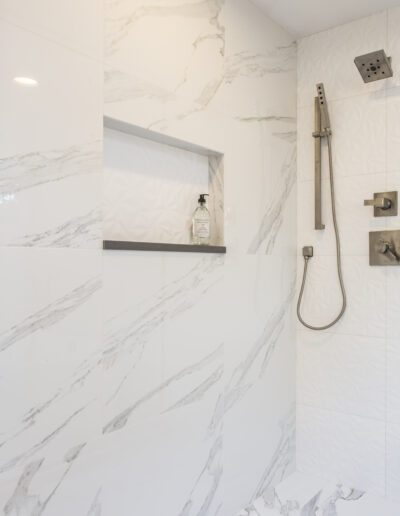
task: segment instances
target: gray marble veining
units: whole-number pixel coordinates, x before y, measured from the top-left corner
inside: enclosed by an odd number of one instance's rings
[[[11,459],[4,462],[5,463],[0,463],[0,472],[4,472],[9,470],[20,464],[36,454],[36,453],[44,448],[52,441],[58,437],[70,424],[73,421],[86,409],[88,405],[78,408],[64,420],[38,441],[32,445],[26,444],[27,448]],[[9,442],[9,440],[4,440],[0,445],[3,446]]]
[[[249,506],[260,497],[266,496],[270,493],[271,489],[284,479],[289,474],[293,472],[294,467],[295,433],[295,422],[296,418],[295,407],[294,405],[286,415],[280,422],[280,438],[274,452],[267,465],[249,502]]]
[[[119,430],[125,426],[131,416],[138,407],[152,398],[172,384],[195,372],[200,371],[209,366],[209,364],[214,362],[221,356],[222,348],[222,344],[214,351],[201,360],[183,369],[176,374],[168,378],[163,382],[116,416],[108,423],[103,427],[103,433],[107,433]],[[221,366],[217,365],[217,369],[203,382],[199,385],[191,392],[187,394],[172,407],[167,410],[178,408],[198,400],[200,398],[221,378],[222,374]]]
[[[110,68],[105,71],[104,78],[105,88],[105,103],[110,104],[118,102],[123,102],[131,99],[138,98],[158,99],[164,102],[176,100],[176,95],[163,89],[144,80],[127,74],[115,69]]]
[[[72,218],[64,223],[43,232],[24,235],[9,243],[8,245],[15,247],[64,247],[79,248],[92,245],[101,249],[101,216],[99,210],[93,210],[84,215]]]
[[[284,221],[283,212],[291,192],[296,182],[296,159],[297,155],[296,148],[292,148],[288,154],[281,168],[281,179],[282,185],[281,190],[275,193],[273,201],[267,206],[259,227],[249,246],[248,253],[256,253],[261,251],[267,254],[271,254],[274,248],[277,237]]]
[[[87,514],[87,516],[101,516],[102,514],[102,509],[101,498],[102,488],[99,488],[95,496]]]
[[[106,58],[112,56],[118,49],[121,43],[134,28],[136,23],[140,20],[146,17],[159,17],[164,18],[177,16],[187,18],[203,18],[208,20],[210,25],[216,28],[217,34],[224,31],[219,22],[219,17],[221,10],[225,3],[225,0],[200,0],[194,3],[186,2],[176,5],[163,5],[155,0],[152,4],[140,6],[128,12],[121,17],[115,19],[111,15],[106,18]],[[106,12],[111,13],[110,5],[115,8],[116,3],[113,0],[106,2]],[[195,42],[199,43],[198,38]]]
[[[5,350],[19,341],[36,332],[52,326],[69,315],[90,299],[94,293],[100,289],[102,280],[98,277],[94,277],[73,289],[60,298],[37,311],[20,322],[15,324],[7,330],[3,331],[0,335],[0,352]]]
[[[350,514],[356,516],[374,516],[378,515],[393,516],[398,515],[398,505],[382,498],[368,494],[361,490],[344,486],[341,482],[324,485],[323,480],[296,472],[285,480],[275,486],[271,486],[259,492],[260,497],[253,499],[249,505],[237,516],[346,516]]]
[[[98,174],[101,170],[101,142],[95,141],[95,142],[79,145],[75,145],[65,148],[43,152],[35,152],[8,157],[0,159],[0,196],[5,196],[14,195],[19,192],[42,185],[57,182],[71,177],[92,174]]]
[[[257,379],[265,374],[269,363],[272,357],[284,328],[284,320],[287,315],[287,310],[291,303],[295,290],[294,283],[278,308],[270,316],[265,323],[263,332],[250,348],[244,359],[237,366],[227,384],[224,407],[226,412],[241,398]]]
[[[22,474],[19,479],[16,487],[11,497],[6,503],[4,507],[4,514],[7,516],[17,516],[21,515],[32,516],[39,516],[44,513],[49,503],[59,488],[72,467],[73,463],[78,457],[85,445],[84,443],[74,447],[66,452],[65,459],[66,466],[47,496],[32,494],[30,492],[32,482],[42,466],[44,461],[43,457],[28,464],[24,469]]]
[[[44,459],[40,459],[30,463],[25,467],[23,472],[11,497],[4,506],[4,514],[7,516],[17,516],[23,511],[28,511],[33,516],[39,516],[42,505],[38,495],[29,494],[30,485],[34,477],[42,465]]]
[[[211,447],[207,460],[198,476],[186,502],[179,516],[208,516],[213,503],[216,499],[218,490],[219,490],[222,478],[222,436],[218,435]],[[218,514],[219,505],[216,509]]]

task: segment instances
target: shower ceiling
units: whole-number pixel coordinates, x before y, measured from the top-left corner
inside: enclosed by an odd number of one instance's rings
[[[400,5],[400,0],[286,0],[251,0],[257,5],[263,9],[270,17],[292,34],[297,37],[301,37],[328,29],[336,26],[393,6]]]

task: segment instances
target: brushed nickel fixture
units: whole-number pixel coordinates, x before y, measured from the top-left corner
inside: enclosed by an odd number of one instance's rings
[[[364,206],[374,206],[374,217],[398,216],[398,191],[393,191],[391,192],[384,192],[374,193],[374,198],[372,199],[364,200]]]
[[[315,141],[314,147],[315,153],[315,179],[314,183],[315,205],[315,229],[320,230],[325,229],[325,225],[322,222],[322,214],[321,169],[321,155],[322,139],[331,135],[329,112],[328,111],[324,87],[322,83],[316,85],[318,95],[315,99],[314,107],[315,129],[312,135]]]
[[[322,224],[321,209],[321,141],[323,137],[327,139],[329,163],[329,172],[332,215],[336,244],[337,273],[342,296],[342,306],[340,311],[336,318],[331,322],[322,326],[313,326],[304,321],[301,314],[301,305],[306,283],[309,261],[313,256],[313,246],[307,246],[303,247],[304,268],[302,282],[298,299],[297,308],[297,315],[300,322],[309,329],[314,330],[324,330],[329,328],[338,322],[345,312],[347,304],[346,295],[342,272],[341,259],[340,238],[336,212],[336,206],[334,184],[332,149],[332,134],[327,103],[323,84],[321,83],[316,86],[318,95],[315,99],[315,130],[312,135],[315,139],[315,229],[322,230],[326,226]]]
[[[375,231],[369,233],[369,262],[371,266],[396,266],[400,265],[400,230],[388,230],[384,231]]]
[[[386,56],[385,50],[380,50],[378,51],[372,52],[355,58],[354,61],[365,83],[373,82],[379,80],[389,78],[393,76],[393,71],[391,65],[391,58]]]
[[[322,214],[321,193],[322,195],[321,186],[322,188],[321,179],[321,147],[322,143],[321,128],[321,111],[318,97],[315,97],[314,111],[315,117],[315,132],[313,133],[314,141],[315,163],[314,193],[315,199],[314,207],[315,209],[315,229],[320,230],[325,229],[325,225],[322,222]]]

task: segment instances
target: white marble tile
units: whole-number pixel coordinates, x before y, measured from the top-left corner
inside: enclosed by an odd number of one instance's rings
[[[102,64],[62,47],[30,32],[10,24],[0,21],[2,72],[0,84],[1,110],[3,114],[0,127],[2,135],[0,149],[0,158],[10,158],[29,155],[35,160],[35,153],[57,152],[78,145],[102,140]],[[27,87],[16,83],[13,79],[21,76],[33,78],[38,81],[37,87]],[[13,48],[12,54],[7,50]],[[40,162],[40,153],[37,158]]]
[[[1,260],[7,294],[2,307],[8,322],[1,330],[4,344],[4,397],[12,396],[13,404],[3,400],[8,412],[0,452],[0,501],[10,514],[33,514],[34,510],[56,514],[177,516],[234,514],[294,469],[295,348],[292,307],[295,277],[294,247],[295,161],[295,49],[290,36],[243,0],[178,3],[174,0],[157,0],[150,6],[142,0],[110,0],[105,3],[107,60],[104,113],[226,154],[224,166],[227,257],[104,252],[102,266],[97,250],[8,248]],[[80,29],[94,3],[80,7],[81,18],[68,34],[65,30],[77,13],[74,1],[55,12],[44,0],[23,12],[19,2],[7,2],[0,8],[2,48],[16,48],[12,55],[4,53],[4,72],[0,85],[5,136],[0,147],[7,171],[10,163],[36,173],[23,176],[25,188],[19,196],[20,212],[5,204],[7,217],[19,218],[13,234],[5,227],[3,242],[14,246],[31,242],[58,246],[57,228],[72,219],[77,229],[65,228],[69,246],[91,246],[87,233],[78,233],[84,206],[95,206],[94,183],[82,156],[91,164],[91,146],[102,137],[101,64],[86,56],[96,57],[97,12],[85,34]],[[29,219],[28,212],[48,196],[52,205],[60,204],[51,225],[38,215]],[[20,89],[11,81],[15,75],[31,75],[39,81],[38,88]],[[79,185],[82,189],[71,207],[56,200],[62,189],[66,200]],[[28,253],[49,258],[22,259],[18,253]],[[46,7],[51,24],[40,15]],[[11,194],[5,180],[4,195]],[[38,262],[43,266],[35,277]]]
[[[293,223],[295,218],[296,202],[296,134],[294,122],[273,120],[269,121],[261,119],[246,123],[253,124],[258,130],[261,146],[265,148],[262,167],[265,172],[260,179],[260,185],[265,193],[261,201],[256,230],[252,232],[252,238],[247,252],[261,254],[272,254],[293,253],[293,242],[292,235],[297,231]]]
[[[135,66],[136,74],[147,81],[157,84],[170,92],[184,87],[192,95],[200,94],[202,88],[223,62],[224,40],[224,28],[219,19],[223,4],[214,1],[206,4],[178,4],[169,0],[149,6],[142,1],[128,2],[105,2],[105,60],[115,68],[128,72],[132,70],[131,55],[135,55]],[[192,79],[193,67],[195,72],[205,72],[204,77],[200,74],[187,86],[186,81]],[[165,57],[160,60],[160,55]]]
[[[205,514],[216,514],[222,502],[221,480],[222,470],[222,443],[219,436],[207,438],[205,434],[207,420],[205,408],[185,407],[180,413],[166,415],[160,420],[138,425],[129,430],[125,429],[106,439],[102,444],[102,458],[108,466],[103,484],[101,498],[102,509],[106,515],[116,511],[122,515],[132,514],[132,510],[140,514],[165,514],[169,516],[176,514],[196,514],[202,509]]]
[[[299,403],[324,409],[383,420],[385,419],[386,379],[385,360],[385,339],[330,334],[325,332],[319,333],[303,330],[298,333],[297,362],[297,398]]]
[[[214,109],[222,109],[227,113],[233,113],[241,117],[252,117],[272,115],[291,116],[295,112],[296,106],[292,88],[295,80],[296,66],[296,47],[292,37],[265,16],[259,16],[258,10],[252,3],[235,0],[225,3],[222,12],[222,22],[225,28],[225,40],[226,48],[222,80],[219,88],[209,105]],[[253,92],[252,96],[247,94],[248,90]]]
[[[50,247],[101,248],[102,231],[101,224],[101,190],[102,186],[101,163],[101,142],[94,142],[43,152],[33,152],[0,159],[0,243],[5,246],[28,247]]]
[[[62,3],[56,3],[49,0],[40,0],[34,4],[25,2],[21,0],[3,0],[0,7],[0,18],[64,45],[71,48],[80,53],[85,53],[94,58],[101,59],[103,46],[103,6],[101,0],[90,0],[82,4],[79,0]]]
[[[368,84],[364,83],[353,61],[355,57],[379,49],[386,47],[387,12],[383,11],[378,13],[302,39],[298,42],[298,101],[300,105],[313,105],[313,99],[315,95],[315,85],[320,82],[324,82],[328,99],[339,99],[365,93],[371,93],[385,89],[384,80]]]
[[[337,516],[373,516],[377,514],[384,514],[390,516],[395,516],[398,512],[398,505],[382,498],[365,492],[359,489],[345,485],[339,482],[325,483],[319,478],[296,472],[280,484],[267,495],[255,501],[251,507],[241,513],[237,516],[246,516],[254,514],[258,516],[269,516],[287,514],[303,516],[307,515],[326,516],[333,514]]]
[[[180,5],[170,1],[147,6],[141,1],[120,4],[106,3],[106,45],[105,58],[107,63],[116,70],[137,76],[146,83],[158,86],[152,90],[159,98],[161,90],[168,92],[173,96],[187,100],[195,110],[203,110],[209,107],[240,116],[257,115],[262,107],[265,114],[275,110],[282,111],[289,105],[295,108],[290,88],[295,75],[295,48],[290,37],[266,18],[259,19],[257,10],[251,3],[234,1],[227,3],[215,1],[198,5]],[[134,71],[131,60],[132,51],[136,55]],[[244,19],[251,23],[251,30],[242,24]],[[266,99],[276,98],[274,105]],[[250,87],[254,95],[246,94]],[[282,95],[282,88],[286,89],[287,95]],[[167,57],[162,60],[158,57],[162,54]],[[175,30],[169,30],[172,22]]]
[[[105,378],[101,390],[101,397],[104,406],[102,428],[103,433],[111,434],[127,425],[130,426],[142,420],[157,417],[163,411],[164,353],[164,319],[170,305],[174,303],[173,290],[169,289],[165,282],[165,273],[164,256],[137,252],[109,251],[104,253],[104,283],[103,296],[104,338],[102,360]]]
[[[297,469],[301,472],[317,476],[326,481],[333,480],[342,482],[346,485],[355,485],[359,488],[373,494],[384,496],[385,492],[385,423],[371,419],[314,408],[303,405],[297,405]]]
[[[276,273],[276,264],[279,259],[274,257],[249,256],[244,259],[231,259],[226,278],[226,292],[231,299],[231,306],[227,306],[230,315],[229,332],[225,347],[225,394],[224,443],[225,457],[224,480],[225,490],[233,495],[227,497],[225,508],[227,513],[235,513],[237,507],[246,506],[270,486],[274,485],[294,467],[293,415],[294,389],[293,333],[291,324],[292,316],[291,311],[292,289],[283,264],[279,277]],[[273,298],[270,292],[281,292],[281,299]],[[268,435],[268,440],[260,447],[262,436]],[[245,479],[241,471],[246,471]],[[280,392],[278,397],[275,388]]]
[[[59,466],[68,449],[85,442],[99,431],[99,415],[94,387],[99,387],[99,382],[86,383],[91,370],[90,362],[99,350],[102,334],[102,326],[100,318],[101,256],[98,251],[41,249],[11,249],[1,250],[2,274],[2,283],[8,292],[7,301],[3,302],[2,311],[3,315],[1,332],[2,352],[2,369],[1,373],[3,406],[7,408],[3,423],[0,471],[4,474],[15,475],[18,470],[37,460],[46,459],[46,465]]]

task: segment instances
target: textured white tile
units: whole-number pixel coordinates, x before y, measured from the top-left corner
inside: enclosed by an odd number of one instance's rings
[[[105,159],[104,182],[104,239],[117,240],[159,242],[187,244],[191,243],[191,224],[194,211],[198,205],[198,197],[200,193],[209,193],[209,166],[207,157],[188,151],[161,144],[108,129],[105,133],[104,155]]]
[[[388,87],[392,87],[400,84],[400,71],[399,67],[400,61],[400,39],[399,35],[398,28],[400,17],[400,7],[393,7],[387,10],[388,39],[387,42],[387,55],[392,58],[392,66],[394,74],[393,78],[389,79],[388,83]]]
[[[332,144],[334,173],[335,177],[371,174],[383,174],[386,170],[386,99],[384,93],[366,94],[342,100],[331,99],[327,90],[327,98],[332,130]],[[300,180],[314,179],[314,139],[312,135],[314,128],[314,107],[313,104],[299,108],[298,133],[299,176]],[[326,138],[322,141],[322,173],[324,178],[329,178],[328,153]]]
[[[397,267],[386,267],[386,271],[387,279],[386,286],[387,304],[386,308],[387,326],[387,337],[393,339],[400,338],[400,323],[399,319],[400,313],[400,302],[399,283],[400,279]]]
[[[386,321],[386,294],[385,290],[386,272],[384,268],[376,267],[370,268],[367,256],[346,256],[342,258],[344,283],[346,287],[348,307],[346,312],[340,321],[332,328],[332,332],[342,334],[381,337],[385,335]],[[309,263],[307,278],[301,312],[306,322],[315,326],[326,324],[334,319],[340,311],[341,305],[341,295],[338,283],[336,264],[336,256],[326,256],[316,254]],[[299,285],[303,272],[303,258],[299,256],[298,261],[299,271],[298,280]]]
[[[387,340],[387,420],[392,423],[400,424],[400,377],[399,373],[400,369],[400,344],[398,338]]]
[[[25,2],[21,0],[3,0],[0,7],[0,18],[20,26],[47,38],[54,40],[79,52],[86,53],[97,59],[102,59],[103,40],[102,23],[103,17],[102,0],[92,0],[82,3],[78,0],[61,3],[56,3],[49,0],[40,0],[34,4]]]
[[[35,34],[4,22],[0,22],[0,40],[2,67],[0,86],[1,109],[2,115],[0,127],[1,133],[0,158],[39,152],[55,151],[79,144],[102,140],[102,68],[101,64],[40,37]],[[25,87],[15,83],[13,79],[19,76],[32,77],[38,81],[38,87]]]
[[[384,92],[371,95],[366,94],[348,99],[330,102],[327,92],[333,135],[332,140],[334,172],[339,176],[346,176],[362,174],[384,173],[386,166],[386,99]]]
[[[348,485],[357,485],[358,488],[374,494],[384,495],[385,491],[385,423],[365,418],[298,405],[297,416],[297,467],[299,471],[320,477],[325,480],[337,480]]]
[[[299,403],[325,409],[384,420],[385,416],[385,339],[372,338],[330,334],[325,332],[319,333],[304,330],[298,333],[297,364],[297,394]]]
[[[387,90],[387,172],[391,174],[398,174],[400,171],[400,153],[399,149],[400,145],[400,129],[399,125],[400,109],[400,87]]]
[[[400,504],[400,424],[391,422],[388,422],[387,427],[387,447],[386,451],[387,469],[387,489],[386,494],[389,499],[395,500]]]
[[[400,173],[390,173],[390,167],[386,176],[386,191],[400,191]],[[386,222],[386,229],[390,230],[391,229],[398,229],[399,225],[398,221],[398,217],[389,217],[385,218]]]
[[[371,16],[301,39],[298,45],[298,101],[300,105],[311,105],[316,92],[315,85],[320,82],[324,82],[328,99],[339,99],[363,93],[370,93],[381,90],[385,87],[384,82],[380,81],[365,85],[353,61],[355,57],[379,49],[386,47],[386,12],[382,11]]]

